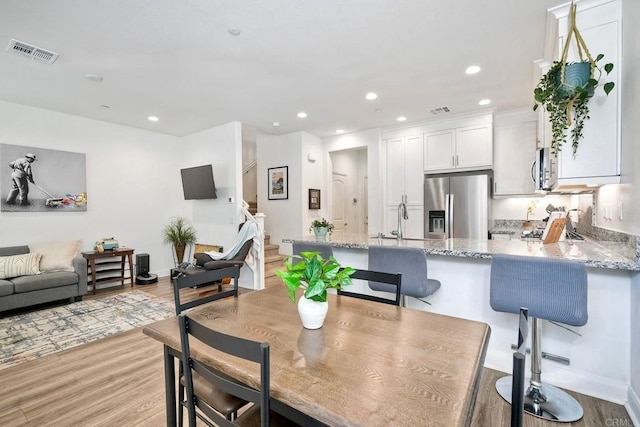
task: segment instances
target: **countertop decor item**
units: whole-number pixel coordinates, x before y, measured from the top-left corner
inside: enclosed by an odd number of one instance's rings
[[[562,55],[559,61],[555,61],[547,73],[543,76],[534,90],[535,103],[533,108],[535,112],[540,105],[548,112],[552,130],[551,149],[552,153],[557,155],[567,138],[567,133],[573,122],[573,126],[570,131],[573,151],[575,157],[580,140],[583,136],[584,121],[589,118],[589,101],[593,97],[600,82],[603,70],[607,75],[615,68],[612,63],[603,64],[602,68],[597,64],[605,55],[599,54],[594,61],[576,26],[576,5],[572,5],[570,13],[570,28],[564,46]],[[567,62],[568,50],[573,36],[575,36],[580,62]],[[615,82],[607,82],[602,85],[604,93],[608,95],[615,86]]]
[[[333,224],[328,221],[324,218],[320,220],[316,220],[312,221],[309,231],[312,231],[315,235],[317,241],[326,241],[326,234],[331,234],[335,228]]]
[[[163,231],[164,242],[168,244],[172,244],[175,250],[176,258],[176,264],[182,263],[186,246],[192,244],[196,243],[196,230],[191,226],[186,218],[182,217],[173,217],[168,225],[166,225]]]
[[[285,260],[286,271],[280,270],[275,272],[283,281],[288,289],[288,298],[295,303],[296,292],[301,285],[305,290],[298,302],[298,310],[304,327],[308,329],[316,329],[321,328],[328,310],[327,293],[328,288],[341,290],[343,287],[351,284],[351,275],[356,271],[350,267],[342,267],[333,256],[326,260],[317,252],[301,252],[300,256],[294,255]],[[294,265],[293,260],[298,260]]]

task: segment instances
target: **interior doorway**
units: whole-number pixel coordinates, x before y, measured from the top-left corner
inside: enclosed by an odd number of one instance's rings
[[[359,148],[348,149],[330,152],[332,172],[331,199],[331,220],[335,227],[334,234],[340,235],[344,233],[353,234],[367,234],[368,202],[368,193],[367,166],[368,160],[367,147],[357,147]]]

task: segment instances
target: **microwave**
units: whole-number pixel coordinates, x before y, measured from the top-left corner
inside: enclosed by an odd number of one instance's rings
[[[531,169],[532,178],[535,184],[535,192],[542,192],[551,191],[557,185],[558,177],[558,164],[556,155],[552,154],[549,147],[536,149],[536,156]]]

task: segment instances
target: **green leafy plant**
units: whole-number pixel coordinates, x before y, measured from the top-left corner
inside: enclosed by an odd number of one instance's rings
[[[535,103],[533,107],[534,111],[541,105],[549,114],[549,120],[551,124],[552,135],[551,142],[551,152],[557,155],[566,141],[567,131],[571,125],[573,119],[574,125],[570,132],[574,157],[576,155],[579,143],[583,136],[583,129],[585,120],[589,119],[589,101],[593,96],[603,74],[603,70],[608,75],[615,66],[610,62],[601,67],[596,64],[605,56],[600,53],[593,62],[588,61],[591,71],[590,79],[581,86],[568,86],[563,80],[562,72],[563,62],[557,60],[541,79],[534,90]],[[608,96],[615,86],[615,82],[607,82],[602,85],[604,93]],[[565,68],[570,63],[564,63]]]
[[[168,225],[165,226],[163,230],[164,242],[168,244],[172,244],[176,252],[178,263],[183,261],[185,247],[196,242],[196,230],[189,224],[187,219],[183,217],[173,217]]]
[[[325,227],[329,233],[330,234],[332,234],[332,232],[335,228],[333,224],[328,221],[324,218],[320,219],[322,220],[313,220],[309,229],[310,232],[313,232],[315,228],[320,228]]]
[[[295,303],[295,298],[296,290],[301,286],[305,288],[304,296],[308,299],[324,303],[327,299],[327,289],[331,288],[341,290],[343,287],[351,284],[351,280],[350,276],[356,271],[350,267],[342,267],[332,255],[328,260],[323,259],[319,252],[301,252],[300,256],[296,255],[289,257],[285,260],[285,265],[286,271],[279,270],[275,272],[283,281],[287,287],[289,299]],[[295,264],[291,263],[293,259],[300,260]]]

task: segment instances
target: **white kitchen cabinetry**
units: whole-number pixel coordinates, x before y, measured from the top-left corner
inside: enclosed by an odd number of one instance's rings
[[[384,234],[390,235],[392,231],[397,229],[397,217],[398,207],[404,196],[409,220],[402,220],[404,237],[423,238],[423,186],[424,180],[422,160],[423,156],[423,135],[419,134],[386,140],[386,165],[387,187]]]
[[[424,238],[424,210],[423,206],[413,205],[407,205],[407,211],[408,219],[401,222],[403,229],[403,238]],[[387,236],[391,236],[391,232],[397,229],[398,221],[398,206],[394,206],[388,205],[385,214],[385,230],[382,232]]]
[[[448,129],[425,133],[424,168],[425,173],[449,171],[468,170],[491,168],[493,159],[492,149],[493,143],[492,127],[490,123],[481,124]]]
[[[386,170],[387,180],[387,204],[397,206],[401,201],[403,195],[406,195],[406,203],[413,205],[423,205],[423,183],[424,179],[422,167],[423,149],[423,135],[415,135],[411,136],[392,139],[386,141],[387,155],[387,166]]]
[[[531,176],[531,170],[535,157],[537,138],[537,114],[531,110],[501,116],[496,116],[494,132],[494,187],[493,192],[494,196],[523,195],[535,195],[535,186]]]
[[[619,103],[621,86],[619,77],[622,69],[621,59],[620,22],[620,1],[592,2],[579,2],[576,17],[576,24],[594,59],[600,52],[605,56],[599,63],[600,67],[609,62],[614,63],[614,69],[610,75],[603,74],[600,84],[610,81],[616,82],[616,86],[608,96],[604,93],[602,87],[598,87],[594,96],[589,103],[590,119],[585,121],[583,132],[584,138],[580,140],[577,154],[574,158],[571,146],[571,138],[568,134],[567,141],[558,157],[558,185],[596,184],[620,183],[620,126]],[[568,29],[568,7],[566,11],[557,11],[558,21],[559,47],[563,45]],[[568,61],[578,61],[579,57],[572,41]]]

